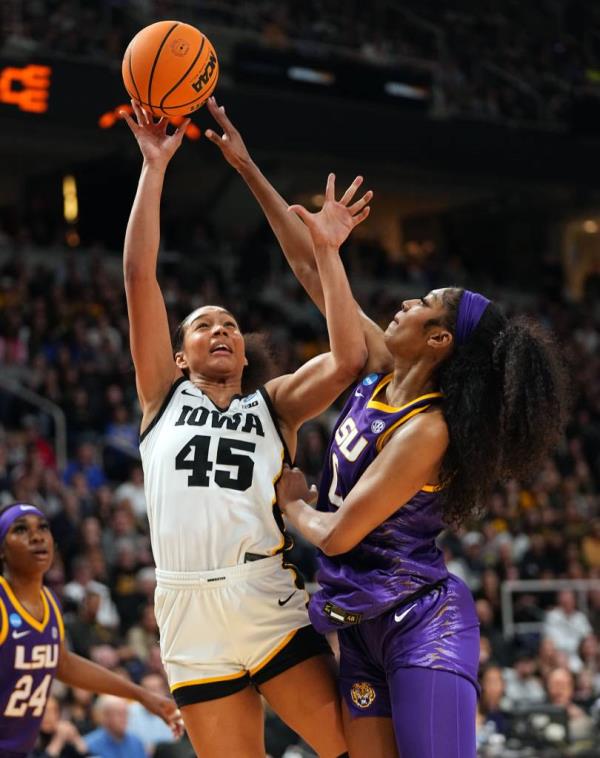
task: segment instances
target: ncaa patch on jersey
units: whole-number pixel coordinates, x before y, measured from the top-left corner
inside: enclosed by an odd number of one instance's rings
[[[377,374],[374,373],[369,375],[364,379],[363,378],[362,384],[366,386],[370,386],[376,382],[378,378]]]
[[[374,434],[378,434],[382,432],[385,428],[385,423],[383,420],[379,419],[378,420],[374,420],[371,425],[371,430]]]
[[[16,613],[11,613],[9,617],[9,620],[10,626],[14,628],[18,628],[22,626],[23,622],[22,618]]]
[[[357,682],[352,685],[351,692],[351,697],[354,704],[361,709],[365,709],[371,706],[377,696],[371,685],[365,682]]]

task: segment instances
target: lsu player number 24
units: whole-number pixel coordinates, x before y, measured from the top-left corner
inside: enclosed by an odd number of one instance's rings
[[[0,578],[0,734],[0,755],[4,758],[23,758],[32,749],[36,739],[52,682],[55,677],[67,684],[88,690],[137,700],[169,724],[176,736],[182,733],[181,715],[172,700],[150,693],[129,681],[69,651],[64,645],[64,626],[58,601],[52,592],[43,585],[43,576],[53,562],[54,548],[46,516],[36,507],[26,503],[13,503],[0,510],[0,561],[3,569]]]

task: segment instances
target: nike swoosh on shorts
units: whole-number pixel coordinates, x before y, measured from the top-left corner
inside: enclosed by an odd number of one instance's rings
[[[410,607],[399,614],[395,614],[394,617],[395,622],[401,622],[404,618],[416,605],[416,603],[410,606]]]
[[[295,595],[297,590],[296,590],[290,594],[285,600],[278,599],[278,602],[279,606],[283,606]]]

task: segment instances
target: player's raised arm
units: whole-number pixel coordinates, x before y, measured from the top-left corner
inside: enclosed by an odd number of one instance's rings
[[[156,276],[157,259],[160,239],[160,202],[165,173],[168,163],[180,145],[189,120],[185,121],[172,135],[167,134],[168,121],[164,118],[155,123],[136,103],[132,102],[137,121],[124,112],[122,114],[138,143],[144,159],[140,177],[126,232],[124,250],[124,277],[130,328],[130,345],[136,372],[137,389],[144,415],[144,424],[155,414],[178,373],[174,362],[165,303]]]
[[[351,204],[354,183],[338,202],[335,198],[335,177],[331,173],[328,178],[324,203],[320,213],[310,213],[301,206],[293,206],[286,212],[298,214],[304,221],[311,235],[319,277],[322,282],[331,352],[318,356],[293,373],[273,380],[266,385],[280,420],[289,431],[295,431],[302,422],[321,413],[360,373],[367,358],[367,348],[359,317],[339,253],[339,249],[354,227],[361,223],[369,214],[369,206],[356,209],[356,204]]]
[[[263,174],[252,159],[240,134],[226,114],[223,106],[219,106],[213,96],[207,103],[208,110],[224,132],[220,137],[214,130],[206,130],[205,134],[208,139],[219,147],[224,157],[242,177],[260,205],[294,274],[320,311],[325,315],[325,301],[322,284],[314,255],[311,235],[307,227],[297,215],[288,213],[288,204]],[[360,323],[366,339],[369,356],[365,370],[372,371],[390,370],[392,366],[391,358],[383,340],[383,330],[355,304],[360,316]],[[354,204],[355,214],[368,205],[374,194],[369,190]],[[354,194],[362,182],[362,177],[357,177],[352,186]]]

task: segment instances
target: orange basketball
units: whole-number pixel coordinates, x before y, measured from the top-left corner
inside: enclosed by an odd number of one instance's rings
[[[134,36],[128,46],[123,59],[122,72],[125,87],[130,97],[139,102],[144,109],[156,116],[167,116],[186,115],[200,108],[214,91],[219,76],[219,66],[214,48],[204,34],[193,26],[178,21],[160,21],[144,28]]]

